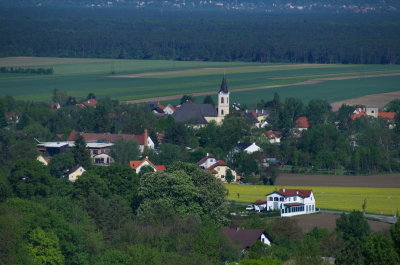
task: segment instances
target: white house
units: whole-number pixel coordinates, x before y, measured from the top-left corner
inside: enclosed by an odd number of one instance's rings
[[[115,162],[113,158],[109,155],[106,153],[102,153],[97,155],[96,155],[92,157],[93,163],[93,164],[98,165],[109,165]]]
[[[217,160],[215,156],[213,154],[207,153],[206,157],[202,158],[200,161],[196,163],[199,167],[201,167],[205,169],[207,169],[217,162]]]
[[[315,198],[312,190],[308,190],[286,189],[284,188],[266,195],[267,196],[266,207],[267,210],[281,210],[281,216],[286,217],[297,215],[313,213],[316,211],[315,204]]]
[[[251,154],[258,151],[261,151],[261,148],[254,143],[248,143],[242,142],[244,143],[238,142],[236,146],[235,147],[234,151],[239,152],[239,151],[243,151],[249,154]]]
[[[163,165],[156,165],[151,162],[148,158],[149,157],[145,157],[143,160],[137,161],[130,161],[130,166],[137,174],[140,172],[141,168],[145,166],[150,166],[152,169],[153,167],[154,172],[165,171],[166,169],[167,168]]]

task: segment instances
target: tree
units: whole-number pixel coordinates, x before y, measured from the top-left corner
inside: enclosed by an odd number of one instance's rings
[[[204,98],[203,103],[204,104],[210,104],[214,106],[215,104],[213,99],[212,96],[208,95]]]
[[[373,233],[367,237],[366,237],[364,245],[364,249],[363,253],[365,258],[365,263],[363,264],[370,265],[378,265],[395,264],[399,264],[400,260],[398,255],[395,250],[391,238],[380,233]]]
[[[66,151],[68,152],[61,153],[53,156],[49,164],[49,170],[51,175],[58,178],[62,176],[66,170],[70,169],[71,168],[75,165],[76,165],[74,157],[74,154],[70,151]]]
[[[390,228],[390,233],[392,240],[394,244],[395,249],[400,257],[400,220],[398,219],[396,223]]]
[[[199,191],[195,186],[188,175],[183,170],[171,173],[167,172],[160,172],[150,173],[143,176],[140,183],[139,196],[141,198],[141,202],[137,211],[138,216],[144,219],[153,218],[160,208],[165,208],[178,215],[184,217],[184,216],[200,214],[202,209],[199,203],[200,195]]]
[[[331,107],[329,103],[325,100],[319,99],[312,99],[308,104],[306,110],[306,115],[308,118],[312,127],[326,122],[331,112]]]
[[[139,177],[141,177],[145,174],[147,173],[154,172],[154,170],[152,166],[149,165],[141,167],[139,174]]]
[[[196,165],[180,162],[176,162],[168,167],[167,171],[172,173],[177,172],[184,171],[190,178],[196,188],[199,192],[199,203],[202,210],[202,216],[215,220],[215,222],[222,223],[226,222],[227,209],[225,202],[226,190],[222,182],[209,173],[201,169]]]
[[[8,124],[7,119],[6,121],[6,116],[5,116],[6,114],[4,108],[2,104],[0,104],[0,129],[1,129],[7,126]]]
[[[87,169],[88,168],[89,168],[91,164],[91,160],[89,152],[86,149],[86,143],[83,137],[81,135],[76,139],[75,144],[75,145],[72,152],[73,152],[75,163],[80,165]]]
[[[64,257],[62,254],[57,236],[51,232],[46,232],[40,228],[35,228],[29,235],[29,242],[27,247],[28,251],[33,258],[34,264],[38,264],[59,265],[64,264]]]
[[[172,164],[175,161],[181,161],[183,158],[183,148],[179,146],[167,143],[159,145],[159,152],[157,156],[156,157],[156,161],[152,161],[158,163],[156,164],[168,165]]]
[[[88,197],[91,193],[95,193],[102,197],[107,197],[111,194],[104,180],[101,178],[95,173],[90,171],[86,171],[85,173],[80,176],[78,180],[74,182],[74,186],[73,188],[72,195],[74,198],[83,199]]]
[[[183,95],[180,101],[181,106],[182,104],[187,102],[190,101],[194,102],[195,101],[194,97],[193,97],[190,95]]]
[[[45,197],[49,195],[51,190],[51,186],[53,182],[52,178],[49,173],[46,166],[45,166],[40,162],[36,160],[32,159],[22,159],[17,162],[13,168],[9,177],[10,184],[12,185],[14,193],[18,196],[24,198],[29,198],[35,196],[43,196]]]
[[[349,214],[342,214],[336,221],[336,230],[346,242],[346,240],[354,239],[361,240],[369,234],[370,230],[369,226],[362,213],[354,211]]]
[[[140,151],[138,143],[133,139],[125,140],[121,139],[117,139],[114,143],[114,145],[111,149],[111,151],[110,155],[114,158],[115,162],[120,164],[123,165],[129,165],[129,161],[133,160],[137,160],[140,154]]]
[[[231,170],[229,168],[226,172],[226,174],[225,178],[228,183],[231,183],[234,179],[234,175],[233,175]]]

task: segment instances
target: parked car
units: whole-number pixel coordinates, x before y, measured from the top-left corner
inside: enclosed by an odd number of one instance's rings
[[[247,211],[254,211],[254,206],[252,205],[248,205],[246,208]]]

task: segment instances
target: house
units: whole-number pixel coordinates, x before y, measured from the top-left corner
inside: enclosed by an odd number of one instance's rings
[[[173,105],[169,104],[166,106],[165,106],[164,110],[163,110],[165,114],[170,115],[172,115],[175,111],[176,109]]]
[[[49,102],[48,105],[49,103],[49,108],[53,110],[55,110],[60,109],[61,105],[57,102]]]
[[[161,172],[166,170],[166,167],[163,165],[156,165],[151,162],[148,158],[149,157],[145,157],[143,160],[137,161],[130,161],[130,166],[137,174],[140,172],[141,168],[145,166],[149,166],[153,168],[154,172]]]
[[[274,131],[270,130],[266,131],[265,133],[268,139],[271,144],[280,144],[281,140],[281,136],[280,138],[281,133],[279,132]]]
[[[235,147],[234,150],[234,152],[238,152],[243,151],[249,154],[251,154],[258,151],[261,151],[261,148],[254,143],[238,142]]]
[[[67,140],[70,141],[75,141],[81,135],[87,143],[114,143],[117,139],[121,139],[126,140],[133,139],[137,141],[139,145],[141,152],[146,148],[154,149],[155,146],[153,141],[149,135],[147,129],[145,129],[143,134],[139,135],[129,134],[122,134],[100,133],[90,133],[78,132],[74,130],[71,132]]]
[[[101,153],[97,155],[94,155],[92,158],[92,163],[95,165],[101,165],[106,166],[110,165],[116,161],[107,153]]]
[[[244,117],[248,122],[252,123],[254,127],[261,128],[266,126],[267,124],[268,126],[268,122],[266,122],[266,118],[267,118],[269,114],[267,110],[263,109],[257,109],[253,110],[246,110],[245,113],[242,113],[242,117]]]
[[[228,89],[226,80],[226,76],[224,74],[218,95],[218,104],[216,109],[212,104],[199,104],[191,102],[187,102],[183,103],[180,107],[176,109],[172,115],[176,122],[184,122],[193,124],[197,128],[201,127],[212,121],[216,122],[217,124],[221,124],[225,117],[225,116],[229,114],[229,99],[230,93]]]
[[[268,211],[277,210],[281,212],[281,217],[287,217],[297,215],[314,213],[316,211],[315,204],[315,198],[313,194],[312,190],[286,189],[284,188],[266,195],[267,197],[266,205],[265,206]]]
[[[48,165],[50,162],[50,158],[42,156],[43,155],[38,155],[36,158],[36,160],[42,163],[46,166],[48,166]]]
[[[296,120],[295,125],[295,127],[297,131],[301,132],[308,129],[309,127],[309,123],[308,118],[303,116],[304,117],[300,117]]]
[[[91,98],[93,99],[89,99],[81,103],[83,106],[88,107],[93,107],[95,108],[97,106],[98,102],[95,98]]]
[[[217,161],[216,157],[212,154],[207,153],[206,156],[207,157],[202,158],[199,162],[195,163],[200,167],[207,169],[217,162]]]
[[[270,246],[271,245],[271,241],[267,235],[264,231],[265,230],[258,229],[254,229],[232,228],[223,228],[222,233],[226,235],[230,240],[233,244],[233,245],[242,250],[248,249],[249,248],[254,245],[257,241],[259,241],[266,245]]]
[[[230,170],[233,176],[232,183],[239,183],[241,178],[242,177],[238,176],[237,172],[229,167],[226,162],[222,160],[218,160],[218,161],[206,169],[206,170],[212,174],[218,179],[219,179],[224,182],[228,182],[226,179],[226,175],[228,171],[229,170]]]
[[[86,171],[82,166],[78,165],[76,165],[67,172],[67,174],[66,174],[69,180],[69,181],[74,182]]]
[[[38,150],[42,152],[46,152],[51,156],[53,156],[57,154],[65,152],[69,148],[70,144],[69,142],[65,141],[61,141],[57,142],[38,142],[37,147]]]

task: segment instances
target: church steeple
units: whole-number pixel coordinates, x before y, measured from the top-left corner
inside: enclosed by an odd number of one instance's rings
[[[226,79],[226,75],[224,74],[219,92],[218,93],[218,117],[222,118],[229,114],[229,92]]]
[[[229,93],[227,83],[226,81],[226,77],[225,73],[224,73],[221,85],[219,92],[220,94],[221,92],[225,94]]]

